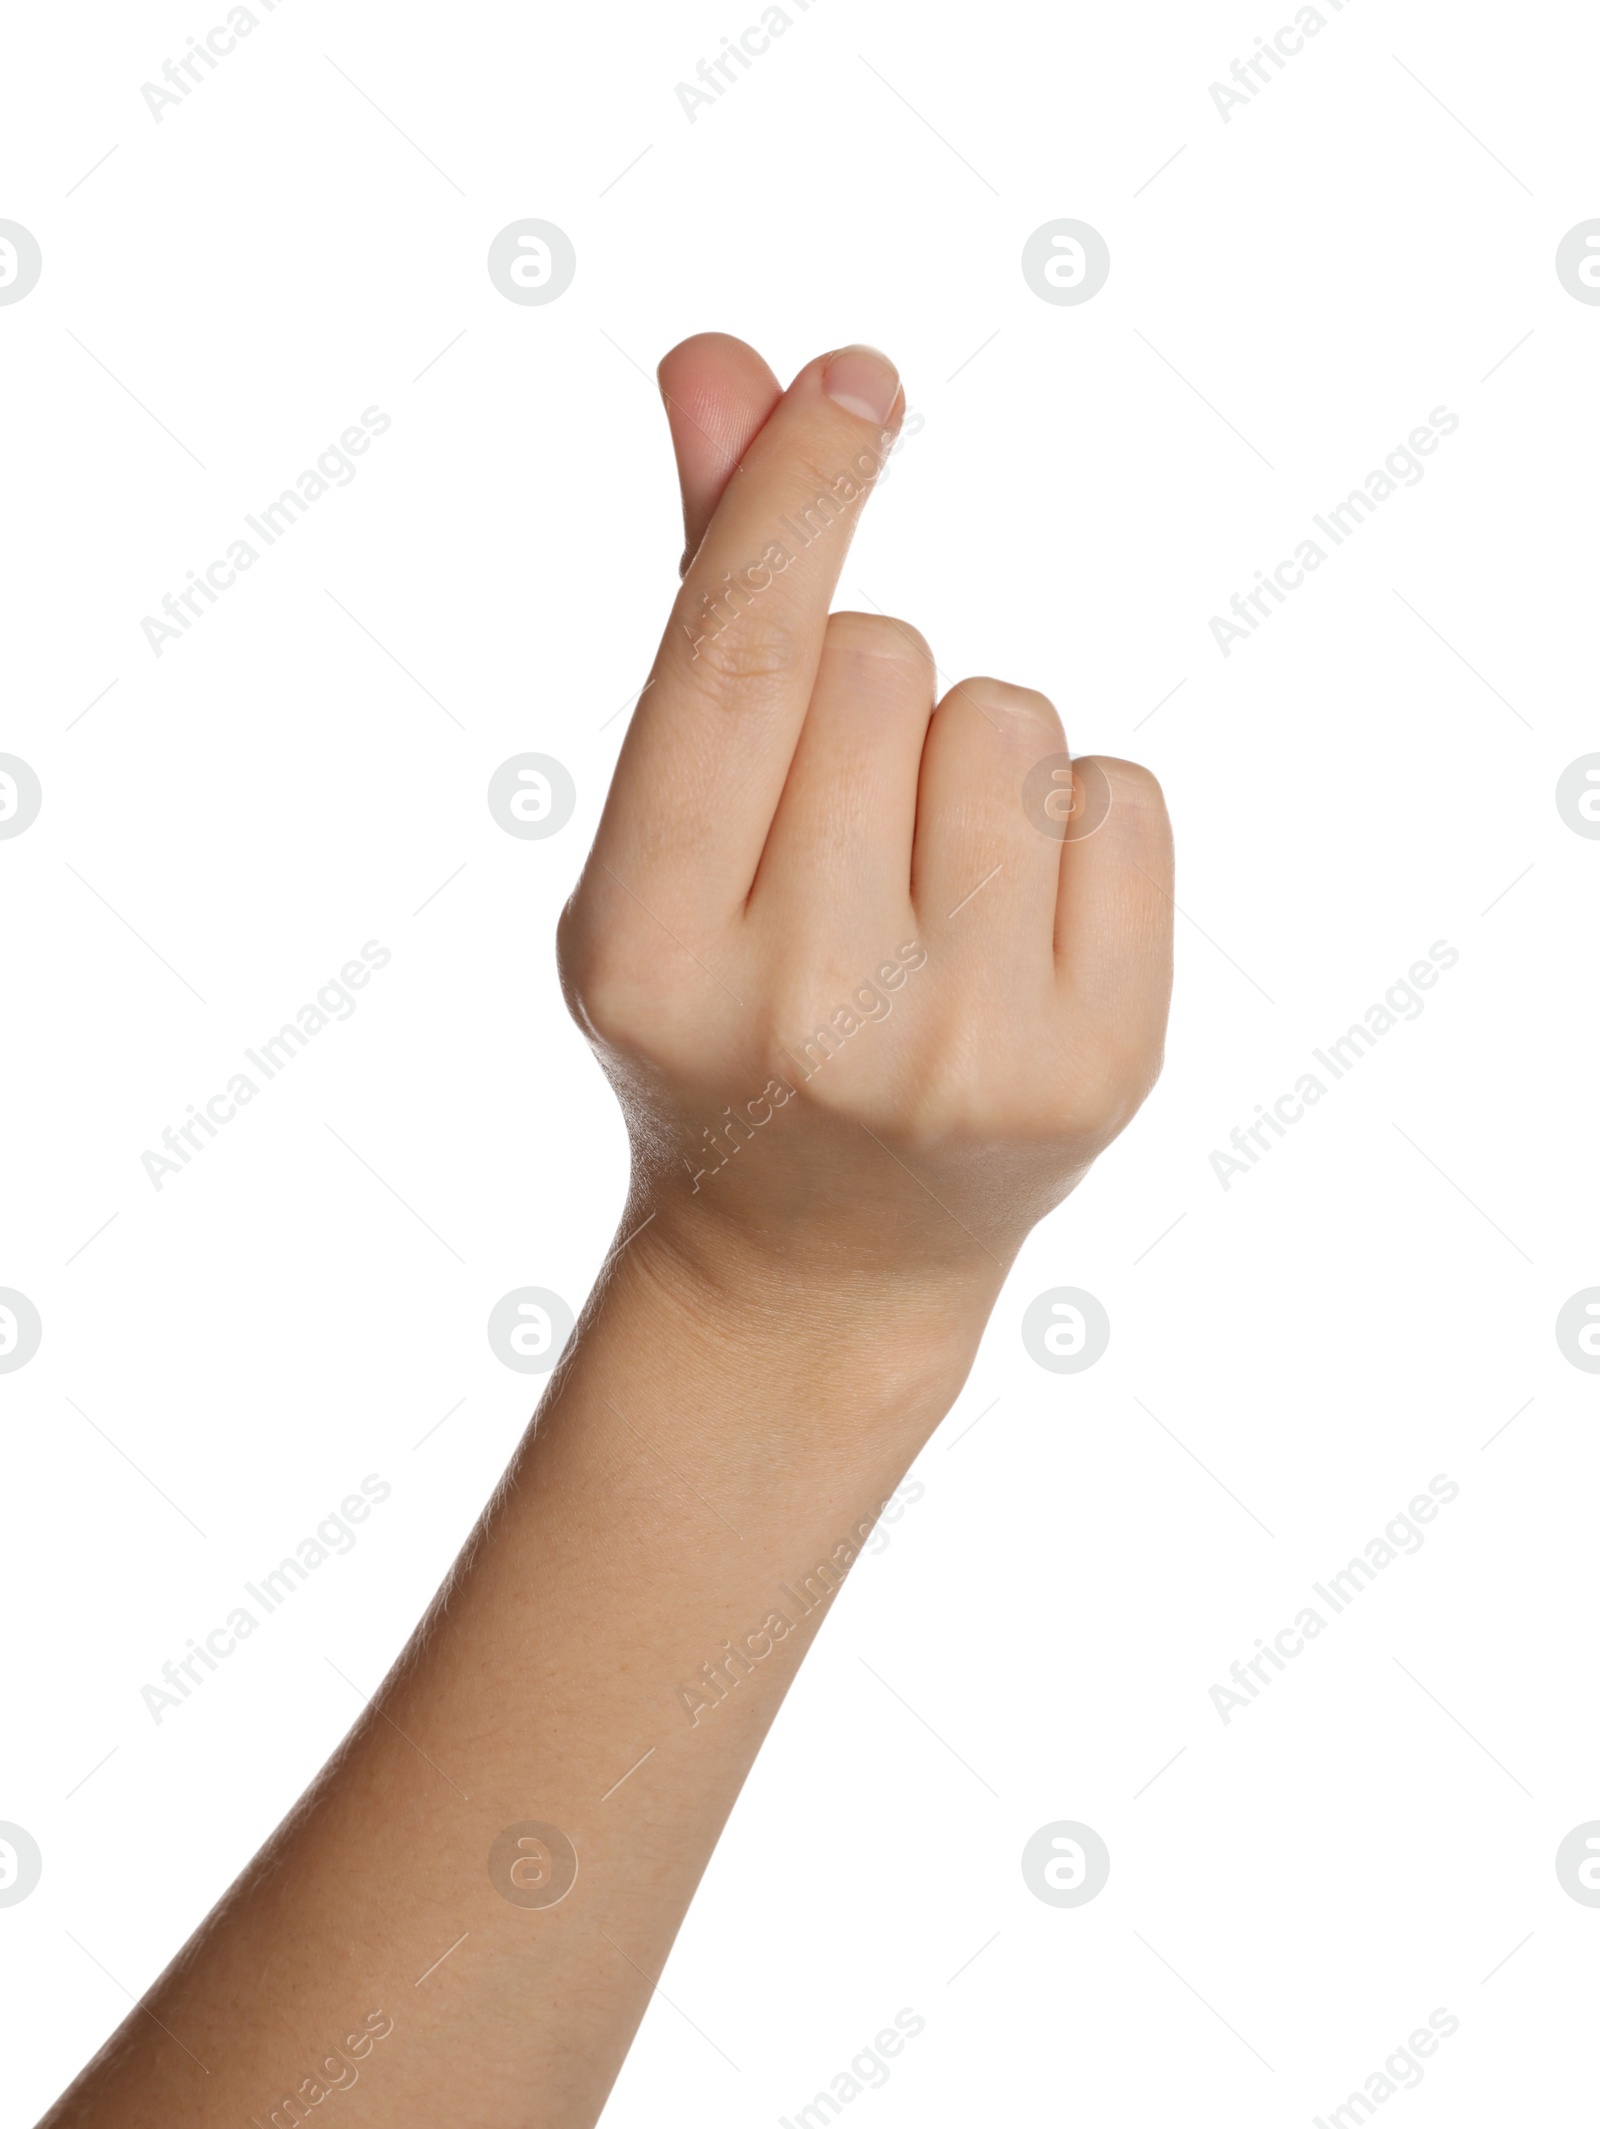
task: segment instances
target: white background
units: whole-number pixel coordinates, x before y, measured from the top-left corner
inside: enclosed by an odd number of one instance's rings
[[[1600,1811],[1593,1650],[1597,1383],[1557,1351],[1556,1310],[1600,1275],[1594,1220],[1595,843],[1562,824],[1556,777],[1600,742],[1592,673],[1597,311],[1557,282],[1556,242],[1599,208],[1592,149],[1597,27],[1585,10],[1352,1],[1226,124],[1208,90],[1291,6],[997,7],[941,22],[926,7],[819,0],[692,125],[674,87],[761,14],[754,2],[553,13],[492,0],[447,11],[287,0],[157,125],[139,89],[226,12],[216,1],[13,15],[5,36],[0,210],[39,238],[44,276],[1,320],[6,684],[0,742],[42,780],[39,820],[0,850],[8,1040],[1,1279],[40,1310],[38,1356],[1,1380],[7,1645],[1,1811],[41,1844],[42,1884],[0,1917],[9,2125],[29,2124],[152,1979],[317,1769],[423,1608],[520,1433],[537,1385],[498,1364],[483,1333],[494,1300],[525,1283],[580,1301],[613,1233],[625,1169],[615,1105],[560,1005],[550,944],[674,584],[681,530],[653,364],[691,330],[738,331],[789,377],[812,353],[861,337],[891,350],[924,421],[870,507],[839,600],[920,624],[947,679],[990,670],[1051,692],[1076,748],[1138,754],[1163,778],[1179,832],[1180,953],[1167,1074],[1139,1121],[1023,1252],[961,1400],[917,1465],[926,1490],[855,1573],[733,1817],[606,2119],[746,2126],[795,2114],[904,2005],[927,2025],[850,2121],[1303,2122],[1341,2103],[1438,2006],[1461,2026],[1391,2108],[1416,2124],[1576,2119],[1600,1957],[1600,1917],[1557,1884],[1557,1841]],[[158,1726],[140,1691],[371,1471],[394,1488],[359,1536]],[[371,938],[393,958],[336,1024],[157,1193],[139,1159]],[[1460,1497],[1257,1701],[1224,1726],[1209,1692],[1440,1472]],[[393,424],[336,488],[157,660],[139,626],[371,405]],[[1460,427],[1283,608],[1224,659],[1208,625],[1439,405]],[[1405,1022],[1226,1192],[1209,1158],[1439,939],[1460,958]],[[549,841],[513,841],[484,803],[492,770],[524,749],[558,756],[578,783],[576,817]],[[1087,1821],[1110,1845],[1110,1885],[1075,1911],[1040,1904],[1018,1869],[1024,1841],[1055,1819]],[[1113,1338],[1090,1373],[1047,1375],[1018,1338],[1025,1304],[1061,1283],[1101,1297]],[[548,308],[508,304],[483,265],[494,233],[531,214],[571,234],[578,276]],[[1040,302],[1018,268],[1027,235],[1065,215],[1105,234],[1112,276],[1082,308]]]

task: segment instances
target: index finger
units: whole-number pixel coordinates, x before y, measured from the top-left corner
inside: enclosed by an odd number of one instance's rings
[[[831,601],[857,517],[886,459],[905,406],[896,371],[875,349],[854,346],[814,361],[801,372],[750,446],[730,481],[673,605],[648,685],[628,732],[596,839],[596,857],[654,908],[669,900],[684,915],[725,913],[743,902],[755,874],[812,694]]]

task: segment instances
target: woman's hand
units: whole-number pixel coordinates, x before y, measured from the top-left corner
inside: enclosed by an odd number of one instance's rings
[[[623,1232],[651,1220],[645,1248],[723,1289],[801,1278],[847,1298],[857,1274],[870,1274],[878,1306],[904,1285],[932,1315],[956,1310],[972,1343],[1019,1243],[1133,1115],[1158,1074],[1170,983],[1172,843],[1159,786],[1140,765],[1090,756],[1069,765],[1058,711],[1036,690],[981,676],[939,690],[930,645],[912,625],[883,614],[827,611],[857,518],[895,442],[905,400],[889,361],[865,347],[817,358],[782,396],[753,350],[710,335],[677,348],[661,368],[684,478],[691,553],[584,872],[559,930],[565,994],[619,1093],[632,1143],[636,1184]]]

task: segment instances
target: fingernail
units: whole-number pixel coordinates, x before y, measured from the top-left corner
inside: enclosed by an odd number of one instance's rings
[[[883,428],[887,423],[899,392],[898,372],[888,358],[870,346],[858,344],[834,353],[825,366],[822,379],[825,394],[853,414]]]

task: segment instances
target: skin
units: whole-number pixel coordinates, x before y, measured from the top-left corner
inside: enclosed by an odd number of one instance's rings
[[[904,411],[894,372],[868,349],[817,358],[784,391],[753,349],[711,334],[675,348],[660,371],[685,501],[684,577],[558,942],[564,995],[619,1096],[632,1150],[632,1184],[615,1247],[503,1484],[393,1674],[306,1798],[45,2122],[113,2129],[262,2122],[309,2077],[339,2086],[342,2125],[578,2128],[597,2119],[727,1814],[838,1581],[911,1461],[958,1394],[1015,1251],[1137,1109],[1158,1073],[1170,982],[1172,845],[1159,787],[1144,768],[1106,758],[1073,765],[1084,835],[1043,833],[1022,803],[1028,772],[1067,743],[1046,697],[993,678],[967,678],[938,700],[928,644],[907,622],[828,609],[852,529]],[[514,1905],[490,1879],[496,1837],[523,1820],[558,1827],[577,1853],[577,1880],[557,1905]],[[831,491],[832,522],[802,541],[799,513]],[[557,1884],[534,1847],[520,1882]],[[757,588],[728,604],[727,576]]]

